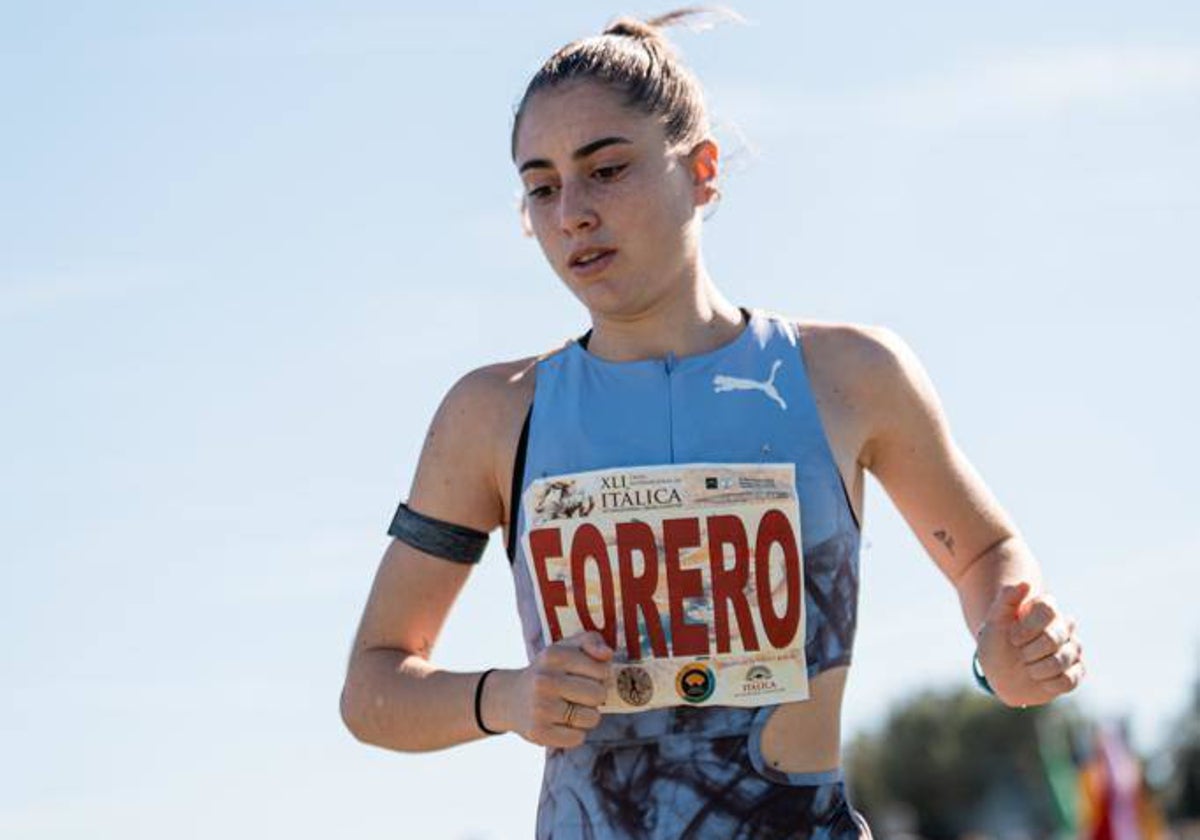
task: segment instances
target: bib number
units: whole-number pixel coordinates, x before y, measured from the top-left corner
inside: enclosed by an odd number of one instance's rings
[[[527,528],[521,535],[528,574],[536,592],[544,639],[550,644],[582,630],[598,631],[615,651],[615,682],[601,712],[631,712],[672,705],[723,705],[752,706],[807,699],[802,542],[793,464],[691,464],[609,469],[548,477],[531,482],[523,497]]]

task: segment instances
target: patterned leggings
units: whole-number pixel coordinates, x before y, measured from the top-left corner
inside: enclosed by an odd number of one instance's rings
[[[766,766],[761,754],[761,723],[747,734],[699,738],[693,734],[676,734],[637,743],[587,743],[571,750],[548,749],[537,819],[536,840],[762,840],[871,840],[869,827],[847,801],[840,769],[822,773],[785,773]]]

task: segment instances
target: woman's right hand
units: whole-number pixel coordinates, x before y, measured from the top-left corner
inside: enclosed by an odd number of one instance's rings
[[[612,650],[597,631],[586,631],[563,639],[543,649],[526,668],[506,673],[507,678],[499,682],[500,695],[496,699],[504,714],[506,728],[535,744],[548,747],[569,748],[582,745],[587,731],[599,725],[601,714],[597,708],[604,702],[611,680]],[[568,703],[576,705],[569,727],[565,723],[569,708]]]

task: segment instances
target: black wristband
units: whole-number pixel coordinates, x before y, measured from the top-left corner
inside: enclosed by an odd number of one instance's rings
[[[983,671],[977,652],[973,655],[972,666],[972,670],[975,681],[979,688],[990,695],[995,696],[995,692],[990,685]]]
[[[483,672],[477,683],[474,700],[474,711],[477,724],[480,730],[489,735],[496,735],[503,734],[502,732],[489,729],[483,722],[481,712],[481,704],[483,685],[485,680],[490,673],[496,669],[492,668]]]

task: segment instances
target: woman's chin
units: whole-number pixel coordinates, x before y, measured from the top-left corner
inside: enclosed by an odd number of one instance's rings
[[[623,304],[628,304],[627,295],[622,294],[622,289],[620,284],[607,277],[602,277],[583,284],[576,282],[571,284],[571,290],[575,295],[589,310],[606,313],[615,309],[619,310]]]
[[[614,318],[630,317],[643,312],[651,298],[644,282],[628,277],[615,276],[607,274],[582,284],[576,280],[569,285],[570,290],[592,314]]]

